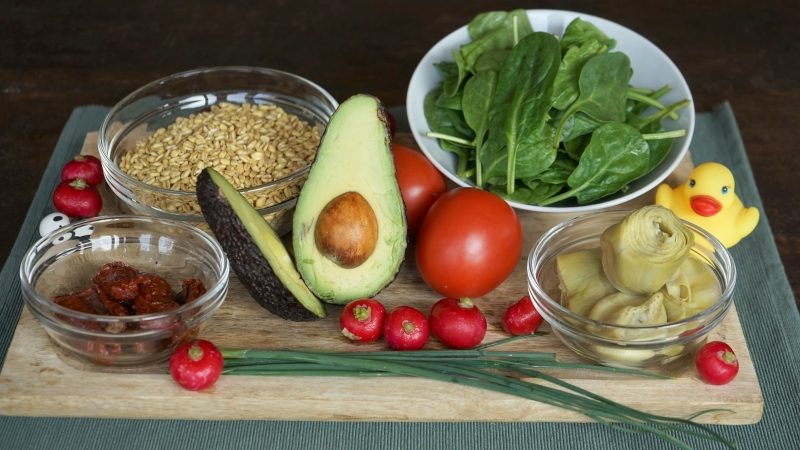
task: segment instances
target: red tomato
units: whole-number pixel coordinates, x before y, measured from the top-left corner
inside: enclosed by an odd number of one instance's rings
[[[416,234],[429,208],[440,195],[446,191],[446,184],[444,178],[431,162],[421,153],[411,148],[395,143],[392,147],[396,169],[396,175],[406,209],[406,214],[408,225],[408,233],[412,236]]]
[[[416,263],[424,281],[435,291],[444,296],[458,298],[467,297],[476,298],[487,294],[499,285],[513,272],[520,258],[522,243],[521,225],[513,209],[501,198],[491,193],[475,188],[458,188],[443,194],[428,211],[419,233],[416,246]]]
[[[713,341],[704,345],[697,354],[695,360],[698,372],[703,380],[710,384],[717,385],[726,384],[733,380],[738,373],[739,369],[739,363],[733,351],[729,345],[720,341]]]

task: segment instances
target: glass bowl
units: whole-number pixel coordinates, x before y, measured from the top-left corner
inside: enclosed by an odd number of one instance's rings
[[[332,96],[317,84],[296,75],[272,69],[251,67],[214,67],[193,70],[172,75],[152,82],[131,93],[112,108],[101,125],[98,140],[99,153],[108,186],[119,199],[121,208],[127,213],[179,220],[206,227],[194,192],[174,190],[148,184],[124,172],[120,167],[120,160],[135,148],[137,143],[175,122],[179,118],[207,110],[216,105],[226,103],[264,105],[275,105],[305,122],[321,134],[338,104]],[[297,196],[310,168],[310,163],[283,177],[261,185],[240,189],[242,193],[276,229],[282,235],[291,228],[291,216]],[[290,150],[278,148],[278,158],[291,157]],[[192,173],[186,176],[196,176],[200,169],[190,166]]]
[[[219,244],[206,233],[194,226],[166,219],[126,216],[106,216],[76,222],[55,231],[37,242],[24,256],[20,269],[21,286],[25,304],[57,345],[80,361],[109,366],[133,366],[155,364],[168,358],[177,346],[197,336],[203,325],[217,310],[223,302],[228,289],[229,264]],[[52,300],[55,296],[82,291],[90,287],[93,277],[105,263],[121,261],[142,272],[156,274],[165,278],[174,292],[180,290],[182,279],[197,278],[206,286],[206,293],[172,311],[128,316],[97,315],[85,313],[63,307]]]
[[[654,369],[666,369],[685,356],[694,354],[700,345],[704,343],[708,335],[724,318],[733,302],[733,293],[736,280],[736,271],[733,259],[725,247],[705,230],[685,221],[683,223],[699,236],[689,255],[710,266],[719,284],[721,295],[719,299],[703,311],[679,321],[653,326],[623,326],[595,321],[575,313],[562,304],[555,259],[563,253],[600,247],[600,237],[606,228],[621,221],[630,211],[615,210],[588,214],[558,224],[542,236],[529,254],[527,268],[529,294],[536,308],[550,325],[554,334],[571,350],[581,356],[605,365]],[[615,339],[608,336],[629,336],[637,334],[640,338],[627,340]]]

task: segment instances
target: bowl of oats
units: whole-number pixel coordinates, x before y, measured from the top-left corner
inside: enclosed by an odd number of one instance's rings
[[[128,95],[110,110],[99,130],[98,147],[107,183],[119,200],[119,208],[126,213],[185,221],[203,227],[205,223],[195,195],[196,177],[204,167],[212,167],[224,175],[282,235],[289,231],[296,198],[314,159],[321,136],[338,103],[330,94],[318,85],[302,77],[274,69],[236,66],[204,68],[179,73],[151,82]]]

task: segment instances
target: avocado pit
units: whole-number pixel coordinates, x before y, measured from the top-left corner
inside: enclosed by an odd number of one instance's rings
[[[338,196],[331,200],[321,211],[315,225],[315,242],[319,252],[341,267],[348,268],[355,268],[364,263],[374,251],[377,243],[378,235],[378,222],[374,211],[367,200],[359,192],[349,191]]]

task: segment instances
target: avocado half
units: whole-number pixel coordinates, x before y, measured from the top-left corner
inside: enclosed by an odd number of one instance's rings
[[[322,138],[315,161],[299,196],[293,218],[293,246],[297,268],[309,288],[322,300],[332,303],[345,303],[351,300],[373,296],[387,285],[395,278],[405,254],[407,230],[404,205],[396,177],[390,137],[386,116],[379,100],[369,95],[358,94],[341,103],[331,119]]]
[[[213,169],[204,169],[198,176],[196,187],[198,201],[205,219],[222,247],[240,281],[258,304],[277,316],[294,321],[309,321],[326,317],[325,306],[308,289],[295,269],[292,260],[280,238],[271,226],[225,178]]]

